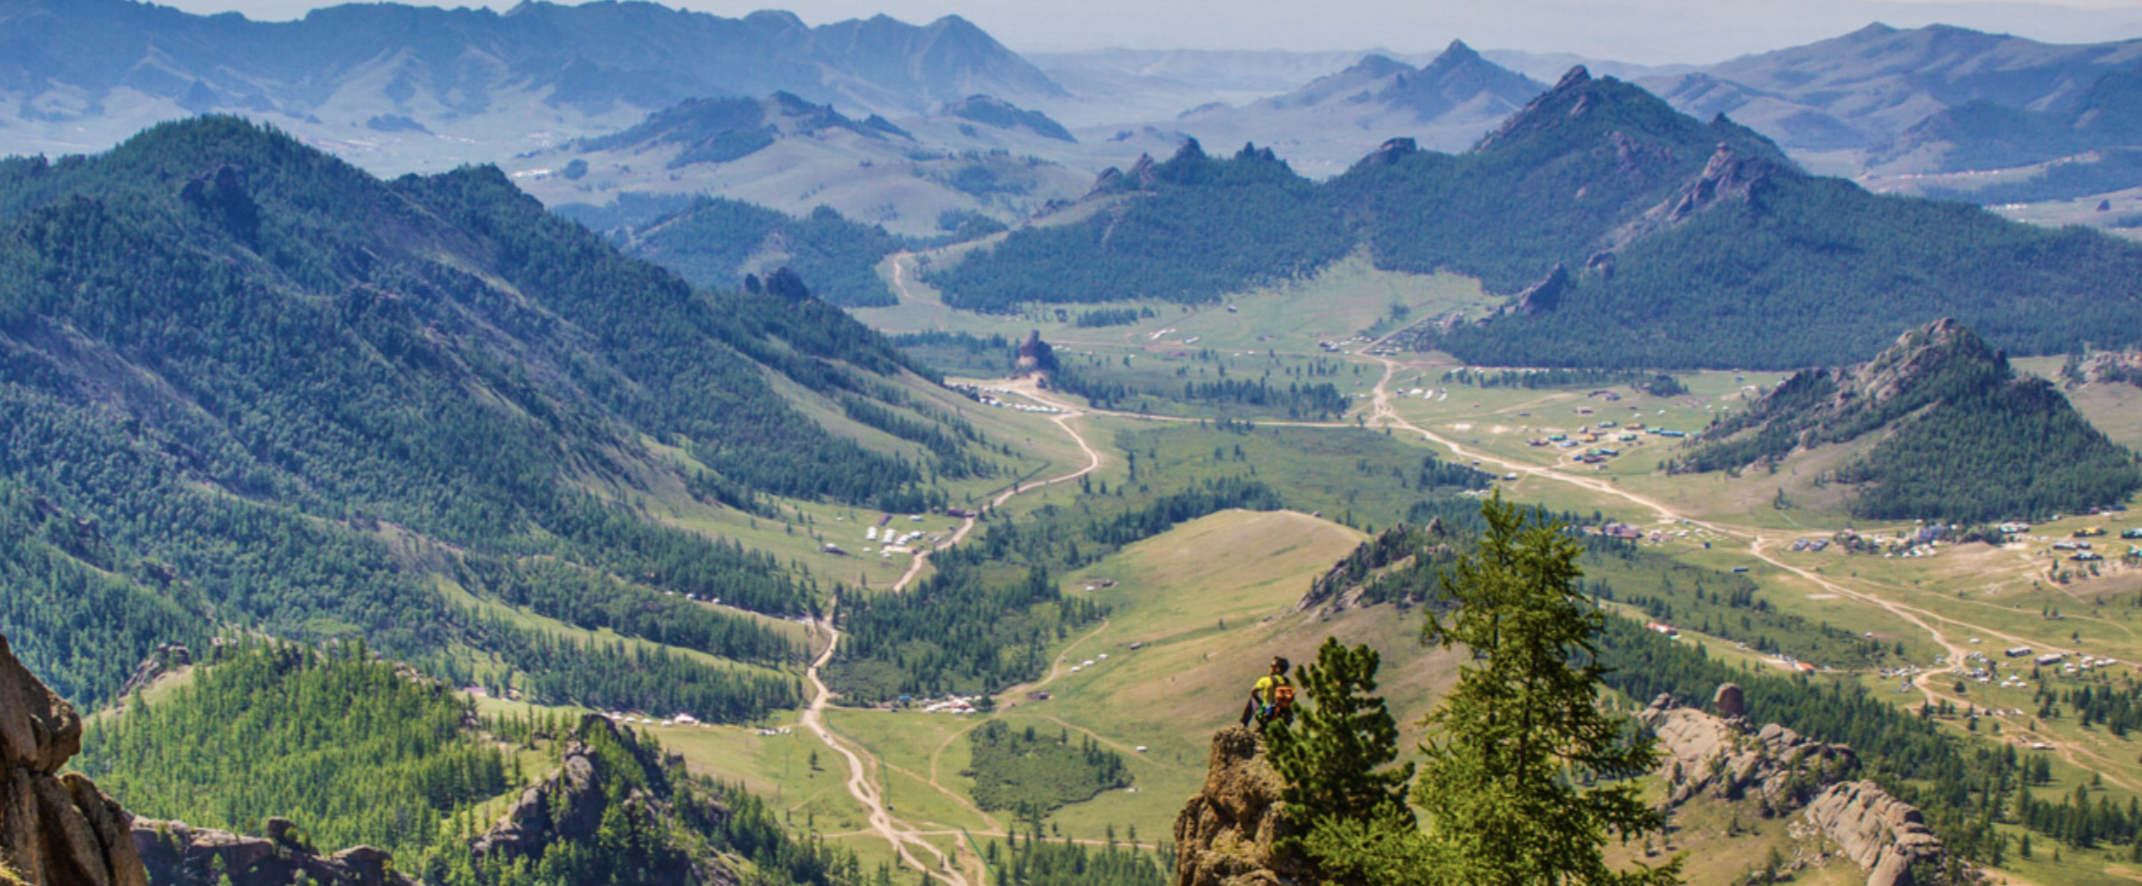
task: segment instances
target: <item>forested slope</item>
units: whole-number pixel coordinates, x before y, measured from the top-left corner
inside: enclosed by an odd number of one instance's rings
[[[823,843],[796,840],[756,796],[690,773],[649,736],[621,729],[599,718],[564,715],[482,716],[467,698],[370,655],[359,644],[323,651],[287,644],[221,645],[184,685],[90,724],[74,766],[110,784],[110,793],[134,815],[247,833],[272,816],[291,820],[300,844],[331,852],[365,844],[392,852],[394,868],[430,883],[499,886],[542,883],[761,883],[773,886],[863,886],[867,881],[853,855]],[[224,873],[221,856],[200,869],[154,873],[210,886]],[[260,882],[258,871],[234,866],[220,882]],[[157,841],[177,840],[177,829],[156,829]]]
[[[1668,465],[1672,471],[1716,471],[1777,464],[1797,451],[1875,436],[1880,440],[1865,455],[1836,471],[1834,480],[1860,486],[1852,507],[1860,516],[1977,522],[2034,517],[2120,503],[2142,485],[2135,454],[2109,439],[2069,404],[2059,390],[2041,378],[2017,378],[2008,361],[1975,333],[1945,319],[1905,334],[1875,359],[1849,368],[1800,371],[1747,409],[1715,425],[1698,444]]]
[[[847,308],[894,304],[894,294],[875,268],[887,254],[909,247],[908,241],[875,226],[849,220],[824,205],[803,218],[737,200],[700,196],[643,224],[616,227],[607,233],[622,251],[672,269],[696,285],[713,288],[739,288],[748,273],[763,277],[782,266],[794,270],[819,297]],[[558,208],[560,213],[587,222],[602,222],[603,211],[583,204]],[[620,195],[620,204],[634,195]]]
[[[1403,340],[1481,365],[1788,368],[1849,362],[1881,348],[1897,331],[1949,315],[1979,330],[2001,347],[2026,355],[2072,351],[2086,343],[2119,348],[2142,338],[2142,247],[2080,230],[2055,231],[2007,221],[1965,204],[1872,195],[1850,182],[1806,174],[1763,137],[1722,117],[1700,123],[1633,85],[1577,69],[1465,154],[1435,154],[1395,140],[1330,182],[1312,183],[1254,148],[1222,161],[1190,147],[1171,161],[1104,175],[1097,193],[1117,202],[1080,224],[1031,228],[932,276],[950,304],[999,312],[1023,303],[1162,299],[1197,303],[1314,271],[1355,249],[1366,248],[1379,268],[1416,273],[1448,271],[1481,278],[1490,291],[1530,294],[1487,322],[1412,329]]]
[[[751,619],[698,605],[687,594],[776,615],[809,611],[822,591],[769,556],[654,521],[611,500],[661,484],[718,505],[760,512],[771,495],[910,509],[930,503],[922,478],[991,470],[965,446],[971,434],[908,403],[916,376],[883,340],[817,299],[699,291],[544,210],[490,167],[383,182],[283,135],[231,119],[207,118],[156,127],[102,157],[0,162],[0,544],[18,552],[0,589],[0,624],[71,699],[97,703],[152,646],[232,624],[305,640],[357,636],[457,680],[485,677],[552,700],[739,719],[796,700],[794,679],[774,673],[799,655],[788,640]],[[648,644],[589,645],[452,600],[445,587],[526,609],[545,618],[764,666],[737,671]],[[774,378],[834,399],[889,441],[872,448],[826,430],[774,389]],[[650,437],[690,454],[692,464],[651,452]]]

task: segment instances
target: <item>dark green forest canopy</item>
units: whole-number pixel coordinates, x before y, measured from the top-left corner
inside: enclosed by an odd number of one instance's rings
[[[1001,721],[991,721],[968,733],[972,759],[965,773],[975,780],[971,791],[977,805],[986,810],[1015,811],[1022,817],[1032,817],[1050,812],[1065,805],[1089,800],[1106,790],[1128,787],[1132,779],[1121,754],[1105,747],[1083,733],[1074,741],[1066,727],[1053,734],[1038,732],[1031,725],[1019,730]]]
[[[1079,303],[1151,298],[1185,302],[1209,301],[1227,293],[1312,273],[1353,248],[1336,206],[1325,189],[1296,174],[1269,151],[1248,146],[1231,158],[1207,157],[1193,139],[1174,158],[1149,168],[1152,192],[1146,194],[1138,178],[1103,179],[1102,189],[1126,193],[1082,223],[1020,230],[991,250],[930,276],[953,307],[1001,313],[1025,302]]]
[[[951,305],[1000,312],[1033,302],[1097,302],[1139,298],[1200,302],[1311,273],[1359,248],[1380,268],[1411,273],[1453,272],[1480,278],[1491,292],[1516,293],[1566,267],[1572,282],[1552,303],[1439,334],[1424,326],[1405,338],[1413,346],[1447,350],[1472,364],[1630,368],[1793,368],[1858,360],[1904,329],[1947,315],[1963,320],[2012,353],[2039,355],[2142,341],[2142,247],[2087,230],[2053,230],[2007,221],[1968,204],[1874,195],[1847,181],[1808,175],[1763,137],[1722,117],[1700,123],[1627,82],[1572,74],[1468,153],[1446,156],[1394,141],[1333,180],[1311,183],[1255,148],[1218,160],[1190,146],[1170,161],[1104,177],[1097,192],[1110,202],[1079,223],[1021,229],[992,249],[932,275]]]
[[[0,161],[0,491],[7,542],[26,558],[74,560],[103,574],[56,567],[35,581],[0,584],[0,628],[21,637],[32,666],[55,674],[72,700],[97,702],[159,641],[194,641],[218,622],[314,641],[364,635],[382,649],[437,666],[455,646],[475,646],[556,702],[630,672],[670,674],[631,696],[650,706],[682,705],[665,686],[720,687],[722,716],[748,716],[793,699],[792,684],[745,685],[690,659],[616,658],[605,676],[573,674],[610,654],[551,654],[542,642],[450,608],[436,579],[585,628],[607,628],[741,660],[786,663],[796,655],[788,640],[744,618],[691,608],[649,619],[648,603],[702,593],[760,612],[795,615],[813,607],[819,591],[767,556],[658,523],[586,493],[664,475],[709,500],[756,512],[763,494],[895,505],[919,504],[925,468],[968,471],[960,427],[936,428],[893,383],[912,367],[881,338],[819,300],[698,290],[545,210],[490,167],[383,182],[286,136],[226,117],[159,125],[103,156]],[[769,374],[845,400],[853,412],[924,443],[916,456],[888,457],[827,431],[774,391]],[[92,631],[93,610],[40,599],[61,584],[90,588],[131,616]],[[687,468],[647,451],[645,437],[683,448],[712,471]]]

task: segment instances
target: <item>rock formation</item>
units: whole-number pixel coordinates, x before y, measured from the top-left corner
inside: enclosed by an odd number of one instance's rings
[[[1924,824],[1919,810],[1893,797],[1869,780],[1834,784],[1808,804],[1804,817],[1837,843],[1842,853],[1870,872],[1868,886],[1918,886],[1910,868],[1920,861],[1938,864],[1944,851],[1940,840]]]
[[[1257,734],[1240,727],[1227,727],[1215,735],[1210,753],[1208,776],[1202,790],[1190,799],[1175,821],[1173,836],[1177,849],[1176,886],[1274,886],[1317,883],[1314,866],[1300,854],[1278,850],[1275,842],[1289,833],[1281,798],[1282,780],[1261,755],[1261,741]]]
[[[147,687],[166,674],[192,665],[194,660],[190,650],[184,645],[167,643],[159,646],[139,664],[123,685],[117,697],[125,698]]]
[[[1943,856],[1942,842],[1926,828],[1917,809],[1892,797],[1872,781],[1840,781],[1857,763],[1849,747],[1811,741],[1775,723],[1756,728],[1743,717],[1725,718],[1675,704],[1671,697],[1662,695],[1638,717],[1656,735],[1662,760],[1660,775],[1670,783],[1669,804],[1678,805],[1706,792],[1729,800],[1752,795],[1780,815],[1799,809],[1807,825],[1837,845],[1839,852],[1870,872],[1868,886],[1917,886],[1909,869],[1919,861],[1939,863]],[[1723,684],[1714,698],[1716,707],[1745,710],[1738,686]]]
[[[1712,704],[1713,711],[1720,717],[1730,719],[1742,717],[1746,714],[1744,693],[1738,685],[1731,683],[1724,683],[1719,686],[1713,697]]]
[[[479,857],[501,854],[506,858],[536,858],[559,837],[576,837],[594,834],[606,806],[602,774],[598,771],[594,753],[585,741],[576,740],[566,748],[560,768],[540,782],[526,789],[495,826],[472,842],[472,851]],[[583,721],[582,730],[601,729],[616,733],[617,727],[605,718],[590,716]]]
[[[1057,368],[1052,346],[1041,339],[1038,330],[1031,330],[1020,341],[1017,347],[1017,357],[1012,374],[1014,378],[1022,378],[1039,375],[1045,382],[1047,376]]]
[[[1857,760],[1849,747],[1811,741],[1775,723],[1756,728],[1742,717],[1726,719],[1696,709],[1677,706],[1671,698],[1663,695],[1638,717],[1657,736],[1662,765],[1659,771],[1670,783],[1669,802],[1677,805],[1706,791],[1733,800],[1752,792],[1780,809],[1797,808],[1806,797],[1851,769]],[[1720,695],[1738,697],[1738,687],[1727,694],[1722,686]]]
[[[80,750],[82,723],[74,709],[35,678],[13,655],[4,637],[0,637],[0,859],[30,886],[147,886],[146,874],[129,833],[130,816],[86,778],[76,773],[54,774]]]
[[[1362,164],[1381,165],[1394,165],[1405,157],[1420,152],[1416,139],[1408,137],[1396,137],[1383,142],[1377,149],[1362,160]]]
[[[219,830],[191,827],[183,822],[135,819],[132,830],[133,844],[155,883],[188,886],[214,886],[218,870],[228,875],[232,886],[286,886],[304,879],[322,886],[411,886],[415,882],[395,870],[390,853],[364,845],[324,856],[315,851],[290,820],[272,817],[267,823],[265,837],[252,837]]]
[[[1525,316],[1534,316],[1550,312],[1557,308],[1572,286],[1572,279],[1565,265],[1558,262],[1544,278],[1520,292],[1505,311]]]

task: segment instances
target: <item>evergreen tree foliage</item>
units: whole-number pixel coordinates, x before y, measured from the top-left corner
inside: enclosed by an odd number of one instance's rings
[[[1167,849],[1149,850],[1114,843],[1098,848],[1077,843],[1068,837],[1056,842],[1044,839],[1037,834],[1015,835],[1007,841],[986,843],[985,859],[994,877],[991,882],[1010,886],[1161,886],[1173,882],[1174,861]]]
[[[153,703],[135,699],[121,716],[92,720],[74,764],[135,814],[245,832],[256,831],[269,815],[293,818],[322,846],[372,845],[406,854],[430,845],[439,822],[451,813],[516,788],[509,775],[520,767],[466,724],[476,719],[472,706],[440,685],[412,681],[391,665],[371,660],[361,644],[323,653],[283,644],[220,646],[215,661],[197,667],[189,682]]]
[[[107,700],[132,664],[161,642],[200,644],[213,621],[313,643],[362,636],[376,647],[459,679],[473,662],[503,662],[540,694],[616,684],[614,676],[584,672],[578,649],[455,614],[444,587],[564,622],[746,662],[790,665],[797,648],[764,624],[697,605],[687,594],[782,617],[811,611],[823,592],[790,564],[670,524],[631,504],[648,496],[683,495],[758,513],[765,493],[917,510],[942,500],[925,479],[987,470],[974,429],[910,400],[898,381],[914,368],[882,339],[822,301],[694,290],[669,272],[624,256],[582,227],[548,213],[493,168],[381,181],[282,134],[231,118],[204,118],[156,126],[103,156],[0,160],[0,547],[0,620],[33,666],[78,704]],[[702,661],[651,655],[633,673],[661,672],[696,705],[750,715],[795,693],[786,679],[729,692],[726,672]],[[838,399],[850,416],[906,442],[884,454],[824,428],[778,390],[792,385]],[[652,682],[623,695],[667,708],[686,699]],[[606,648],[589,654],[609,666],[633,660]],[[90,600],[111,614],[93,628]]]
[[[1298,175],[1268,150],[1247,146],[1231,158],[1210,158],[1193,139],[1168,161],[1151,166],[1152,192],[1144,193],[1137,172],[1112,179],[1127,195],[1121,203],[1081,224],[1020,231],[985,253],[928,276],[953,306],[968,310],[1006,312],[1025,302],[1082,303],[1144,299],[1201,302],[1258,285],[1308,274],[1347,254],[1353,248],[1335,202],[1318,185]]]
[[[1305,697],[1294,725],[1276,721],[1269,727],[1270,763],[1289,783],[1284,795],[1289,815],[1305,822],[1348,816],[1370,818],[1388,814],[1411,816],[1404,804],[1413,771],[1412,764],[1390,768],[1398,753],[1396,724],[1379,696],[1373,696],[1381,656],[1368,645],[1348,647],[1329,636],[1319,649],[1317,661],[1303,666],[1295,682]]]
[[[1370,826],[1401,823],[1411,826],[1415,818],[1405,803],[1414,769],[1413,763],[1391,767],[1398,754],[1397,728],[1381,697],[1373,695],[1381,656],[1368,645],[1349,647],[1328,636],[1313,663],[1302,666],[1294,682],[1304,697],[1293,725],[1279,719],[1266,724],[1270,763],[1286,782],[1282,792],[1287,817],[1308,832],[1344,819]]]
[[[1578,778],[1626,779],[1648,772],[1656,755],[1648,738],[1632,738],[1597,703],[1605,668],[1597,661],[1595,638],[1606,616],[1578,591],[1580,546],[1555,524],[1533,520],[1498,496],[1482,506],[1486,527],[1473,554],[1444,576],[1444,592],[1456,608],[1447,619],[1431,614],[1423,636],[1433,643],[1465,651],[1457,684],[1427,719],[1428,735],[1414,797],[1426,821],[1428,840],[1438,846],[1452,882],[1521,886],[1557,884],[1669,884],[1678,882],[1679,859],[1657,868],[1616,871],[1608,868],[1601,851],[1610,837],[1640,837],[1663,828],[1663,815],[1644,801],[1636,783],[1623,781],[1580,789]]]
[[[972,794],[978,806],[986,810],[1013,810],[1030,819],[1069,804],[1091,799],[1104,791],[1126,787],[1133,781],[1121,754],[1100,745],[1084,733],[1074,742],[1067,728],[1054,735],[1039,733],[1030,725],[1019,731],[1001,721],[991,721],[968,733],[971,750],[970,765],[962,774],[973,778]]]

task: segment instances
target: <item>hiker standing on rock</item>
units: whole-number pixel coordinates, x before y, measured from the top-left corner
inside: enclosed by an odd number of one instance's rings
[[[1254,718],[1259,729],[1275,718],[1291,724],[1293,718],[1292,707],[1295,691],[1287,676],[1291,664],[1286,658],[1275,656],[1271,662],[1269,674],[1256,682],[1251,690],[1240,721],[1242,727],[1248,727]]]

